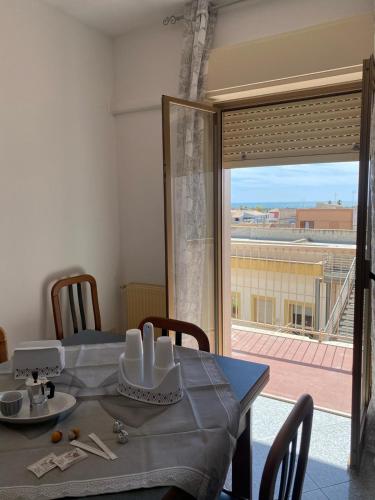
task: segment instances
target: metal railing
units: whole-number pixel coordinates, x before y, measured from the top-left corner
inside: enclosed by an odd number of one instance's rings
[[[296,327],[291,324],[283,325],[279,325],[245,320],[241,320],[237,318],[232,318],[232,328],[236,327],[240,330],[242,325],[248,328],[253,328],[257,332],[266,331],[267,333],[284,334],[296,336],[301,336],[320,341],[327,340],[324,332],[311,329],[304,328],[304,329]]]
[[[232,238],[231,250],[232,323],[266,331],[307,337],[319,341],[326,341],[333,337],[337,341],[350,341],[348,334],[339,330],[338,326],[353,287],[355,270],[355,249],[319,246],[277,242],[239,241]]]
[[[343,313],[348,303],[355,281],[355,257],[352,262],[335,304],[333,308],[325,326],[323,330],[326,334],[329,340],[333,337],[337,339],[339,336],[338,330]]]

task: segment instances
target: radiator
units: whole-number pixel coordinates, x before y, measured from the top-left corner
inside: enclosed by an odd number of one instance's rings
[[[126,328],[137,328],[141,321],[148,316],[157,316],[166,317],[166,290],[165,286],[151,284],[135,283],[130,283],[124,286],[124,290],[126,317]]]

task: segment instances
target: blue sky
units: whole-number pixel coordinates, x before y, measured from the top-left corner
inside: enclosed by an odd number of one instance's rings
[[[358,162],[347,162],[343,163],[333,163],[311,164],[270,167],[260,167],[231,169],[231,203],[252,202],[264,202],[283,201],[287,202],[339,200],[356,203],[358,184]]]

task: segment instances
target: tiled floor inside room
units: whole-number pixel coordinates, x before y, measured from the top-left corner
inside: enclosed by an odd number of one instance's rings
[[[374,456],[366,455],[359,475],[349,472],[347,467],[350,443],[350,419],[327,412],[315,411],[314,415],[309,462],[304,484],[303,500],[365,500],[375,500],[375,471]],[[257,499],[262,470],[270,446],[275,436],[292,408],[291,404],[265,397],[259,397],[255,402],[253,409],[253,498]],[[226,486],[230,488],[230,479]]]

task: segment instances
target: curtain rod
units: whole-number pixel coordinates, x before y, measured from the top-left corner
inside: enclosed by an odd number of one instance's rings
[[[175,23],[184,19],[184,15],[178,15],[180,16],[172,15],[168,16],[163,19],[163,24],[166,26],[170,24],[175,24]],[[225,3],[213,5],[213,10],[218,10],[224,7],[227,7],[235,4],[240,3],[247,0],[230,0],[226,2]]]

